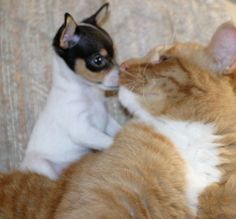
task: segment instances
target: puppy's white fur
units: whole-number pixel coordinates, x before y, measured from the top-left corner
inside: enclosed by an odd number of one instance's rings
[[[64,61],[60,57],[56,56],[54,60],[53,69],[53,84],[47,102],[46,106],[42,112],[34,128],[22,163],[21,168],[43,174],[53,179],[57,178],[60,172],[71,163],[90,151],[91,149],[102,150],[110,147],[113,141],[113,136],[117,133],[120,128],[119,124],[107,113],[106,101],[104,96],[104,92],[70,70]],[[118,76],[118,71],[113,70],[110,74],[114,77],[115,71]],[[111,87],[115,84],[111,82]]]

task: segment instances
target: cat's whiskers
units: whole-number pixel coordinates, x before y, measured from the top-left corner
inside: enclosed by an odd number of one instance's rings
[[[144,68],[143,69],[141,73],[143,75],[145,75],[145,73],[147,69],[147,68],[150,64],[151,63],[146,63]]]
[[[133,76],[133,73],[130,72],[126,70],[124,72],[125,74]]]
[[[142,96],[145,104],[147,104],[147,99],[144,93],[144,89],[142,89]]]
[[[130,88],[132,88],[132,92],[133,91],[136,85],[136,81],[130,80],[132,79],[128,79],[126,83],[126,87],[127,86]]]
[[[176,23],[172,21],[172,18],[176,17],[174,16],[172,11],[168,10],[168,8],[166,8],[163,4],[162,8],[166,11],[167,16],[167,20],[169,24],[170,30],[170,34],[167,35],[172,37],[168,39],[168,37],[164,38],[166,39],[164,45],[164,47],[162,48],[166,49],[170,44],[174,44],[176,41],[176,29],[174,24]]]
[[[134,91],[136,86],[136,82],[132,81],[134,82],[130,84],[131,89],[129,89],[133,92]]]
[[[131,85],[129,89],[132,93],[135,89],[135,84],[134,82],[132,88]]]

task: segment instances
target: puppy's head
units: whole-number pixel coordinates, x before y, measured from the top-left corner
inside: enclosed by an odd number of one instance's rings
[[[98,25],[99,21],[104,18],[107,12],[109,4],[107,3],[102,6],[90,17],[85,19],[81,22],[78,25],[70,14],[66,13],[64,22],[57,32],[53,40],[53,46],[56,53],[61,57],[62,57],[70,69],[72,69],[74,73],[79,75],[91,83],[95,84],[101,88],[107,90],[112,90],[118,88],[118,83],[119,71],[114,58],[114,53],[113,42],[111,38],[107,32]]]

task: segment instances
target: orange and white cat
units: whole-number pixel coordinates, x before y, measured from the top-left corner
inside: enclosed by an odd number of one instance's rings
[[[231,23],[226,23],[219,28],[207,47],[190,43],[178,44],[153,50],[148,56],[141,59],[128,60],[121,65],[120,85],[119,98],[122,103],[135,116],[117,135],[111,148],[103,152],[89,154],[67,169],[63,176],[57,183],[35,174],[28,175],[17,172],[0,176],[0,216],[7,218],[31,218],[55,218],[62,219],[79,218],[101,219],[105,218],[118,219],[123,218],[188,219],[192,218],[207,219],[236,219],[236,100],[234,90],[234,82],[236,46],[236,29]]]

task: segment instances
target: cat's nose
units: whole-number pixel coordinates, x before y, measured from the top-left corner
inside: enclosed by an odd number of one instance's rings
[[[132,65],[137,64],[139,59],[133,58],[131,59],[129,59],[123,62],[120,66],[120,70],[123,71],[128,71]]]
[[[128,71],[131,67],[136,66],[145,62],[145,59],[141,58],[131,58],[133,59],[129,59],[123,62],[120,66],[120,70],[123,71]]]
[[[120,66],[120,71],[127,71],[129,69],[129,65],[127,61],[123,62]]]

